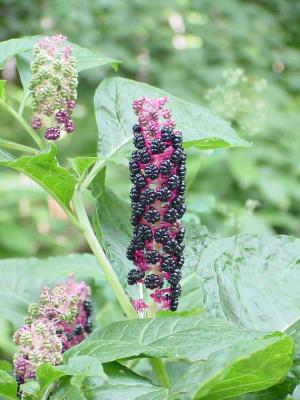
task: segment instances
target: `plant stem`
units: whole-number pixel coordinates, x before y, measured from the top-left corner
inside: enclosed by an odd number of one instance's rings
[[[36,132],[31,128],[21,115],[20,115],[11,107],[5,102],[1,99],[0,100],[0,106],[1,106],[8,112],[13,116],[32,138],[40,149],[43,150],[45,146],[43,142]]]
[[[106,160],[102,159],[98,159],[89,173],[81,183],[80,186],[80,190],[83,191],[88,188],[88,187],[93,180],[103,167],[105,166]]]
[[[22,152],[25,152],[33,154],[37,154],[38,152],[38,150],[31,147],[27,146],[14,142],[1,138],[0,139],[0,147],[3,148],[14,150]]]
[[[19,107],[18,113],[21,117],[22,116],[27,100],[30,94],[30,92],[28,89],[23,97]]]
[[[78,191],[74,194],[73,201],[73,205],[77,215],[79,221],[83,230],[83,233],[89,245],[101,267],[107,280],[116,296],[123,310],[127,317],[131,319],[135,319],[138,317],[136,312],[124,290],[117,276],[98,241],[94,232],[92,228],[83,203],[81,195]]]
[[[160,385],[164,387],[168,388],[171,386],[169,377],[166,369],[164,364],[162,360],[157,358],[149,358],[149,361],[156,376]]]

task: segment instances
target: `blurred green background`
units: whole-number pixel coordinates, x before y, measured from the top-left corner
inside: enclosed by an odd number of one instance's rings
[[[189,168],[187,202],[189,211],[185,218],[196,217],[212,231],[227,235],[241,232],[274,233],[300,235],[299,213],[300,209],[300,130],[299,96],[300,82],[300,2],[296,0],[258,0],[254,1],[232,0],[130,0],[51,0],[0,0],[0,41],[27,35],[61,33],[67,35],[70,40],[123,61],[118,74],[108,68],[97,68],[81,74],[78,105],[76,109],[77,134],[59,145],[60,159],[65,163],[67,158],[82,155],[95,155],[98,135],[93,112],[93,92],[102,79],[109,76],[118,75],[148,82],[189,100],[204,105],[231,122],[239,134],[253,143],[251,148],[205,152],[191,151],[189,155]],[[66,254],[87,249],[84,243],[54,204],[38,187],[25,177],[3,169],[0,178],[0,257]],[[0,111],[0,137],[30,143],[19,126]],[[19,102],[22,94],[13,59],[2,72],[2,78],[9,81],[8,93],[13,102]],[[124,181],[125,166],[113,166],[108,172],[107,184],[116,188],[119,195],[127,196],[129,182]],[[30,108],[24,113],[30,119]]]

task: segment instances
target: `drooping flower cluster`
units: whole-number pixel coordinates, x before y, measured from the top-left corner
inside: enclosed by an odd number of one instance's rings
[[[49,140],[56,140],[75,130],[75,126],[72,118],[72,114],[77,96],[77,92],[76,88],[78,83],[76,65],[76,61],[72,54],[72,47],[66,44],[66,37],[60,34],[43,38],[34,46],[34,60],[31,65],[32,73],[32,79],[30,85],[30,89],[33,99],[32,106],[34,114],[30,125],[37,130],[43,127],[45,139]]]
[[[14,342],[18,347],[18,351],[14,358],[14,366],[16,379],[19,385],[31,379],[35,379],[37,367],[43,362],[47,362],[53,365],[59,365],[62,361],[62,353],[69,348],[79,343],[91,332],[92,328],[91,316],[93,311],[93,307],[90,297],[91,292],[89,287],[83,282],[77,283],[71,276],[66,283],[60,284],[51,289],[44,287],[41,292],[39,302],[30,305],[28,311],[29,313],[25,320],[25,324],[18,329],[14,335]],[[21,391],[19,390],[18,398],[21,398]]]
[[[151,307],[176,311],[181,290],[180,281],[182,275],[181,270],[184,262],[183,251],[184,229],[180,220],[185,211],[184,196],[185,191],[186,157],[182,144],[182,133],[175,129],[175,122],[171,117],[171,111],[164,107],[169,98],[149,98],[143,97],[133,102],[133,107],[138,119],[138,124],[133,126],[135,150],[129,163],[131,178],[133,184],[130,194],[132,205],[132,213],[131,222],[134,227],[132,240],[127,250],[127,258],[133,261],[135,268],[128,272],[128,283],[132,285],[140,283],[151,290],[150,298]],[[145,303],[143,299],[137,299],[132,302],[137,311],[141,312],[150,305]]]

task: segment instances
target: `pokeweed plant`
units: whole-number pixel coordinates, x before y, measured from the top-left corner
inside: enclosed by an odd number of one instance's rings
[[[280,393],[287,399],[297,385],[297,369],[292,369],[294,345],[290,336],[277,330],[282,328],[267,323],[268,317],[262,313],[263,327],[250,324],[247,317],[234,320],[240,308],[236,303],[227,311],[234,298],[228,277],[203,275],[203,293],[199,288],[199,271],[206,262],[217,275],[220,269],[225,272],[243,260],[248,251],[250,257],[262,250],[255,244],[250,250],[244,245],[241,257],[235,257],[236,249],[202,235],[199,224],[181,220],[185,212],[185,178],[189,179],[188,152],[233,147],[245,144],[227,123],[200,106],[189,103],[161,90],[143,83],[117,77],[102,81],[95,92],[95,111],[99,132],[98,157],[78,157],[70,160],[70,168],[60,165],[55,155],[61,140],[71,140],[76,131],[77,74],[89,68],[110,64],[116,69],[118,61],[90,51],[70,42],[62,34],[51,37],[27,37],[0,43],[0,67],[4,66],[8,58],[15,57],[24,92],[18,111],[14,109],[5,89],[5,81],[0,81],[0,108],[14,118],[32,138],[35,147],[0,138],[0,165],[27,174],[56,200],[80,234],[84,236],[124,315],[123,320],[103,326],[102,316],[96,316],[96,331],[90,337],[92,308],[88,286],[71,280],[52,289],[42,288],[39,302],[31,305],[24,325],[16,331],[14,339],[18,349],[14,359],[15,375],[6,362],[0,363],[0,396],[12,400],[18,395],[25,399],[95,399],[99,398],[154,399],[248,399],[248,393],[256,392],[255,399],[274,398]],[[117,197],[105,175],[105,170],[130,158],[128,179],[133,185],[130,194],[132,214],[129,218],[129,203]],[[90,189],[97,203],[95,217],[92,224],[85,207],[85,193]],[[143,377],[137,361],[147,357],[152,370]],[[28,121],[22,114],[31,99],[32,117]],[[287,320],[296,324],[291,334],[297,340],[297,323],[291,317]],[[201,313],[193,308],[195,303],[203,307],[206,317]],[[231,285],[238,285],[241,277],[235,275]],[[22,156],[16,157],[3,149],[20,152]],[[14,307],[14,313],[4,314],[10,322],[18,307]],[[225,285],[219,292],[212,285]],[[99,278],[99,272],[93,269],[95,279]],[[68,259],[69,271],[75,267]],[[242,299],[237,287],[237,298]],[[40,276],[46,273],[41,267]],[[288,259],[285,252],[281,259]],[[297,252],[294,248],[293,261]],[[109,303],[115,307],[110,297]]]

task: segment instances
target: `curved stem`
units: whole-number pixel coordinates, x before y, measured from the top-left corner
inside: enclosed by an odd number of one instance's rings
[[[157,358],[150,358],[149,361],[156,376],[158,380],[160,385],[164,387],[168,388],[171,386],[170,379],[168,375],[167,371],[164,364],[162,360]]]
[[[28,89],[23,97],[19,107],[18,113],[21,117],[22,116],[24,109],[26,105],[27,100],[30,94],[30,92]]]
[[[4,101],[0,99],[0,106],[2,106],[4,110],[5,110],[13,116],[32,138],[40,149],[43,150],[45,146],[42,140],[38,135],[29,125],[24,119],[21,115],[20,115],[11,107],[5,102]]]
[[[27,146],[14,142],[1,138],[0,139],[0,147],[3,148],[17,151],[30,153],[33,154],[37,154],[38,152],[38,150],[31,147]]]
[[[84,206],[80,192],[75,192],[73,199],[73,205],[85,237],[89,245],[101,267],[107,280],[116,296],[124,312],[128,318],[132,319],[136,319],[138,316],[136,312],[124,290],[117,276],[98,241],[94,232],[92,228]]]

